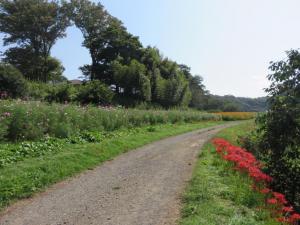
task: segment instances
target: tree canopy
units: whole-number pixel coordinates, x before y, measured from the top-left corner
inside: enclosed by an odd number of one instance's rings
[[[14,45],[15,46],[5,51],[6,61],[14,65],[21,70],[28,79],[43,81],[45,82],[49,80],[49,72],[51,61],[49,58],[51,49],[57,40],[65,36],[66,35],[65,30],[70,24],[67,4],[63,2],[59,2],[54,0],[49,1],[45,0],[1,0],[0,5],[0,31],[5,34],[3,41],[6,46]]]
[[[64,67],[58,60],[51,56],[51,50],[57,40],[66,36],[66,30],[68,26],[75,25],[82,33],[84,39],[82,45],[89,50],[92,64],[82,65],[81,69],[86,81],[98,81],[89,86],[101,85],[100,90],[104,85],[114,93],[114,102],[132,106],[143,102],[168,108],[173,107],[191,107],[204,110],[239,110],[240,102],[235,99],[220,98],[215,96],[211,96],[204,86],[202,77],[193,75],[189,66],[178,63],[162,55],[158,49],[150,46],[144,47],[138,37],[128,32],[122,21],[109,14],[101,3],[96,3],[90,0],[0,0],[0,32],[4,34],[4,45],[8,47],[4,54],[3,62],[10,64],[20,71],[27,80],[48,83],[56,83],[66,80],[63,75]]]

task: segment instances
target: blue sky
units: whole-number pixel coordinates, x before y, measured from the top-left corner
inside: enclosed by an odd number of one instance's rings
[[[150,45],[158,47],[164,55],[180,63],[184,63],[191,67],[193,73],[203,76],[205,85],[211,93],[220,95],[231,94],[238,96],[256,97],[265,95],[262,89],[268,86],[266,78],[270,61],[284,59],[286,50],[300,47],[300,31],[299,27],[300,21],[300,0],[168,0],[102,0],[101,2],[110,13],[122,20],[130,32],[138,36],[145,46]],[[91,61],[87,50],[81,47],[82,36],[76,28],[69,28],[67,38],[58,41],[51,54],[60,59],[66,68],[65,75],[69,78],[75,78],[81,75],[78,67]]]

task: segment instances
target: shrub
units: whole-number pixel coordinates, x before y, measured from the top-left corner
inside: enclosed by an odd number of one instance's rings
[[[78,97],[78,101],[84,104],[88,104],[91,103],[100,105],[101,104],[110,104],[114,95],[113,91],[108,87],[100,81],[91,81],[81,86],[79,92]]]
[[[61,103],[72,102],[77,99],[78,91],[75,86],[67,83],[62,83],[51,87],[49,90],[49,92],[45,98],[47,101],[52,102],[57,102]]]
[[[27,89],[26,86],[26,82],[23,76],[16,68],[11,65],[3,63],[0,63],[0,93],[4,92],[8,94],[8,96],[14,98],[19,97],[23,97],[25,94]]]
[[[47,83],[35,82],[28,82],[28,86],[27,97],[29,100],[39,100],[41,101],[45,100],[47,96],[48,96],[50,91],[53,87],[53,85]]]
[[[300,52],[293,50],[287,53],[287,60],[276,62],[271,64],[270,69],[273,72],[268,77],[271,83],[270,87],[266,90],[269,95],[269,109],[267,113],[258,118],[257,123],[258,127],[256,135],[259,137],[255,145],[265,161],[268,173],[274,177],[272,187],[276,190],[285,194],[294,205],[300,212],[300,125],[300,106],[299,102],[300,96],[300,90],[299,86],[300,80]]]

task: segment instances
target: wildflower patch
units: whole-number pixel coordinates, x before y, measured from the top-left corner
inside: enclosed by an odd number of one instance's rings
[[[225,140],[220,138],[217,138],[212,141],[216,148],[216,151],[221,158],[226,161],[232,163],[233,169],[238,171],[243,174],[245,174],[253,181],[252,187],[253,191],[257,191],[263,195],[265,199],[265,207],[271,210],[272,214],[277,220],[279,222],[286,224],[297,224],[300,220],[300,214],[296,213],[293,208],[288,202],[285,197],[282,193],[276,192],[267,187],[273,179],[273,178],[263,172],[262,169],[263,166],[261,162],[256,159],[255,156],[246,150],[240,147],[232,145],[232,144]]]

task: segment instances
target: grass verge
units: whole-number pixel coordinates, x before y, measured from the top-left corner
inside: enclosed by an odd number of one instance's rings
[[[215,153],[214,147],[211,143],[207,143],[203,148],[198,162],[195,169],[193,177],[183,199],[184,203],[180,225],[264,225],[276,225],[280,224],[270,217],[269,211],[259,208],[264,205],[263,201],[259,194],[251,190],[251,181],[244,176],[235,171]],[[254,126],[252,122],[247,122],[236,126],[225,129],[215,136],[229,140],[232,144],[237,145],[237,137],[248,132]]]
[[[171,124],[159,125],[148,127],[136,128],[134,132],[124,130],[122,135],[112,135],[112,138],[108,138],[99,143],[77,144],[66,144],[61,151],[55,154],[49,154],[36,158],[29,158],[17,163],[6,166],[0,169],[0,209],[19,199],[29,197],[34,193],[43,190],[50,185],[86,170],[91,169],[103,162],[111,159],[120,154],[144,145],[151,142],[170,136],[179,134],[194,130],[209,127],[225,123],[221,121],[206,122],[186,124]]]

